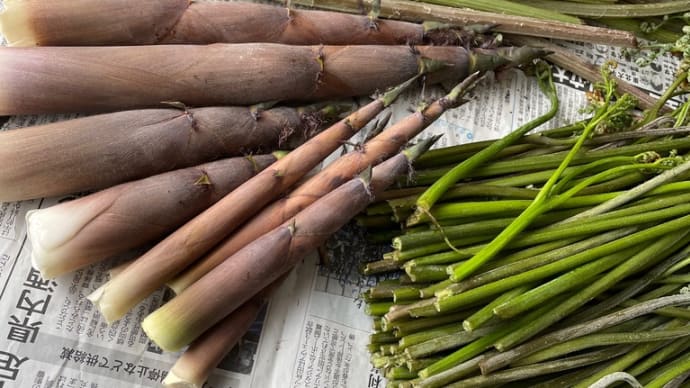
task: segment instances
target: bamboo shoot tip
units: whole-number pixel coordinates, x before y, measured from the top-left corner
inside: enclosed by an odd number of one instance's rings
[[[166,352],[176,352],[181,350],[185,346],[189,343],[180,344],[176,337],[176,330],[171,329],[170,325],[167,325],[167,318],[163,317],[166,314],[162,313],[160,308],[148,315],[141,323],[141,328],[150,340]]]
[[[104,318],[108,324],[110,324],[119,318],[121,314],[117,314],[112,305],[107,303],[103,300],[106,293],[108,283],[105,283],[86,297],[101,313]]]
[[[57,271],[51,270],[50,266],[46,265],[44,261],[41,256],[37,255],[36,252],[32,251],[31,256],[31,264],[34,269],[38,271],[43,279],[48,280],[53,279],[60,275]]]
[[[9,46],[24,47],[37,45],[36,38],[31,28],[33,24],[28,14],[29,2],[18,0],[4,0],[4,10],[0,15],[0,35],[4,36]]]
[[[176,295],[178,295],[186,288],[183,282],[178,279],[174,279],[166,284],[167,287]]]
[[[163,381],[163,386],[171,388],[201,388],[202,385],[192,382],[188,381],[181,377],[176,374],[174,370],[170,370],[169,372]]]
[[[39,236],[41,233],[41,222],[34,222],[34,218],[36,215],[38,210],[34,209],[27,212],[25,217],[27,228],[27,238],[31,248],[31,254],[30,259],[32,267],[40,273],[43,279],[52,279],[62,274],[57,268],[51,268],[51,261],[47,249],[43,246],[41,238]]]

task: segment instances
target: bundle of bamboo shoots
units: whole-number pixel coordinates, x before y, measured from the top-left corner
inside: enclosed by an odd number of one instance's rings
[[[527,63],[547,52],[529,47],[494,47],[494,36],[483,35],[487,28],[450,29],[446,26],[393,21],[321,11],[300,11],[246,3],[189,2],[176,0],[133,2],[125,0],[54,2],[7,1],[0,22],[11,46],[76,46],[111,45],[115,47],[0,47],[0,115],[59,113],[101,113],[92,116],[0,133],[0,162],[10,167],[0,172],[0,200],[20,200],[96,189],[96,193],[27,214],[33,265],[48,279],[154,242],[142,256],[113,272],[111,279],[89,296],[109,322],[120,318],[136,304],[168,282],[179,294],[142,324],[151,338],[167,351],[189,346],[165,383],[199,387],[242,334],[289,269],[409,170],[411,164],[438,139],[434,137],[401,151],[417,135],[448,110],[465,102],[464,95],[477,83],[481,73]],[[446,96],[425,105],[307,179],[316,166],[387,109],[409,87],[440,83],[455,86]],[[377,96],[354,111],[351,102],[331,102],[331,98]],[[227,299],[206,297],[221,283]],[[295,109],[294,101],[314,103]],[[267,23],[267,28],[256,28],[258,18]]]

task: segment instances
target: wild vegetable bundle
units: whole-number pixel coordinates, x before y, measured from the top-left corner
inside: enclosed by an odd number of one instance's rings
[[[603,378],[602,387],[621,377],[653,387],[686,380],[690,366],[686,352],[690,344],[690,314],[684,306],[690,304],[690,297],[684,290],[690,258],[690,169],[686,103],[673,113],[658,117],[658,108],[676,89],[675,85],[654,107],[635,119],[631,114],[634,103],[627,94],[614,99],[615,87],[607,72],[598,98],[593,102],[592,117],[583,123],[524,136],[524,127],[499,140],[431,151],[417,161],[419,186],[384,192],[385,201],[370,206],[360,221],[384,239],[393,234],[393,251],[362,267],[366,275],[399,271],[399,279],[383,281],[363,295],[375,320],[370,349],[374,365],[382,369],[392,387],[488,387],[506,384],[535,387],[577,386],[585,388]],[[396,231],[398,222],[406,226],[402,232]],[[526,126],[540,123],[541,117]]]

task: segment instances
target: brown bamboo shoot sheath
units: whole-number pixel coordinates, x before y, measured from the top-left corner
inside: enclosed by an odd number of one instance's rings
[[[97,189],[171,170],[191,166],[226,157],[296,145],[314,133],[322,118],[321,113],[291,108],[276,108],[265,110],[258,115],[246,107],[208,107],[183,110],[173,108],[133,110],[99,115],[8,131],[0,132],[0,181],[0,202],[59,195],[86,190]]]
[[[509,49],[476,51],[472,53],[461,47],[353,46],[295,46],[256,43],[251,44],[174,45],[115,47],[45,47],[23,48],[0,47],[0,115],[33,114],[63,112],[95,112],[160,106],[163,101],[178,101],[190,106],[245,105],[268,101],[311,100],[365,95],[397,85],[430,68],[425,58],[444,62],[445,66],[426,79],[431,82],[456,81],[477,70],[491,69],[511,60],[500,57]]]
[[[277,6],[244,2],[168,0],[5,0],[5,11],[0,16],[0,28],[11,46],[71,46],[234,43],[267,42],[298,45],[321,44],[343,45],[348,44],[422,44],[425,36],[423,25],[398,21],[378,20],[373,23],[368,17],[324,11],[294,10]]]

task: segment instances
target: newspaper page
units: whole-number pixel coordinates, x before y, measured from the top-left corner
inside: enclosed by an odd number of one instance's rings
[[[159,290],[121,319],[108,325],[85,297],[108,279],[107,270],[121,261],[135,257],[142,252],[133,252],[52,280],[45,280],[31,266],[25,219],[29,210],[49,207],[82,194],[0,204],[0,388],[50,388],[159,387],[179,354],[163,352],[146,337],[140,326],[142,319],[172,296],[169,291]],[[377,260],[385,247],[365,245],[361,230],[350,225],[329,241],[325,255],[309,255],[288,277],[248,332],[215,371],[204,387],[211,388],[287,387],[302,388],[383,388],[386,380],[370,364],[366,346],[373,324],[358,296],[378,279],[359,276],[358,268],[362,261]],[[420,136],[425,137],[438,133],[444,134],[437,147],[500,137],[548,109],[548,101],[540,92],[534,80],[516,70],[486,78],[472,93],[470,102],[448,112]],[[676,64],[671,58],[663,58],[650,67],[641,69],[624,63],[622,51],[609,47],[567,43],[569,47],[593,63],[600,64],[611,58],[621,61],[616,75],[657,96],[670,84]],[[561,104],[558,117],[546,125],[553,127],[579,119],[589,84],[577,76],[559,69],[553,69]],[[396,122],[418,106],[420,101],[441,95],[441,89],[412,90],[393,107],[392,122]],[[73,118],[77,115],[11,117],[1,130],[19,130],[23,127]]]

